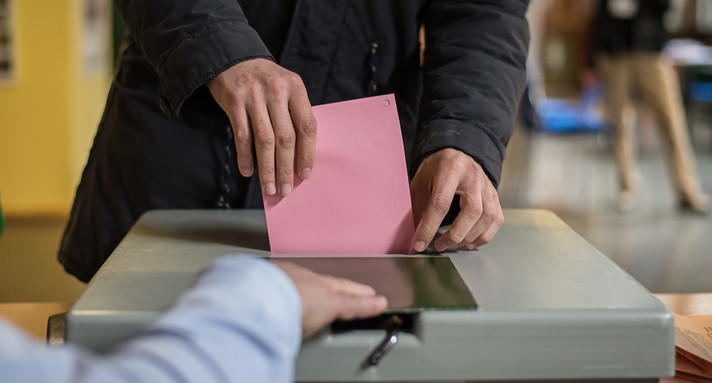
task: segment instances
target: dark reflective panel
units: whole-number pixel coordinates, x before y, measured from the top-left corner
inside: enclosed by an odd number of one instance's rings
[[[386,313],[399,313],[416,312],[424,310],[476,309],[478,305],[449,257],[429,256],[427,257],[373,257],[297,258],[281,259],[303,266],[316,272],[346,278],[372,286],[379,293],[388,298],[389,306]]]

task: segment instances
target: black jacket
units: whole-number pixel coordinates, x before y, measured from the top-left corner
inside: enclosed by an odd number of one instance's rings
[[[634,15],[630,18],[619,18],[611,14],[608,10],[608,0],[600,0],[598,12],[594,20],[592,49],[591,62],[600,54],[613,55],[630,52],[660,52],[666,41],[667,35],[664,23],[664,16],[669,7],[669,0],[638,0],[638,7]]]
[[[258,182],[238,176],[227,117],[212,98],[204,83],[235,63],[254,58],[269,58],[302,77],[313,105],[395,92],[407,155],[412,173],[424,156],[444,148],[456,148],[472,156],[480,164],[496,186],[499,180],[505,147],[513,129],[516,110],[525,81],[525,63],[528,41],[525,0],[481,0],[477,1],[367,0],[198,0],[155,1],[117,0],[117,4],[128,26],[129,34],[89,159],[80,183],[59,256],[66,269],[83,280],[89,280],[135,221],[145,210],[165,208],[261,207],[261,197]],[[421,25],[425,27],[426,48],[421,69],[418,33]]]

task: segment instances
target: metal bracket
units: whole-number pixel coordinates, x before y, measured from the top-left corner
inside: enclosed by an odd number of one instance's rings
[[[387,353],[395,346],[398,341],[399,329],[403,322],[403,321],[398,315],[393,315],[389,320],[389,326],[385,337],[367,357],[367,366],[376,366]]]

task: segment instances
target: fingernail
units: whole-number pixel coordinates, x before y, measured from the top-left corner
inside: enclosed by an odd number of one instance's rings
[[[436,251],[441,252],[446,251],[448,248],[444,245],[435,243],[434,246]]]
[[[300,178],[303,180],[305,180],[310,177],[311,169],[310,167],[306,167],[304,168],[303,168],[300,174]]]
[[[252,168],[247,167],[244,167],[240,168],[240,174],[245,177],[248,177],[252,175]]]
[[[427,245],[426,244],[424,241],[418,241],[414,244],[414,248],[417,252],[421,252],[424,251]]]
[[[477,246],[473,244],[467,244],[466,247],[468,250],[473,250],[477,248]]]
[[[280,188],[280,192],[282,196],[287,196],[291,193],[292,189],[292,187],[290,184],[286,183],[284,184],[282,184]]]
[[[274,195],[276,192],[276,187],[274,183],[270,182],[265,185],[265,191],[267,195]]]

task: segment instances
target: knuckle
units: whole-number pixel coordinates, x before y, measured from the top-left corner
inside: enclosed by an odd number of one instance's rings
[[[315,155],[312,153],[300,153],[300,158],[303,163],[307,164],[311,164],[313,163],[315,159]]]
[[[450,230],[450,234],[449,235],[452,243],[457,244],[463,242],[467,233],[462,232],[453,230]]]
[[[486,222],[494,223],[498,220],[499,216],[498,212],[496,211],[491,210],[487,210],[482,215]]]
[[[467,206],[460,211],[464,214],[465,214],[468,219],[476,220],[477,219],[483,216],[483,208],[481,205],[475,204],[468,204]]]
[[[234,133],[236,142],[241,144],[248,143],[251,139],[251,135],[249,131],[245,129],[239,129],[235,132]]]
[[[249,97],[253,99],[257,99],[260,94],[261,96],[262,92],[262,86],[259,82],[255,81],[249,81],[244,85],[243,89],[246,97]]]
[[[287,76],[287,80],[293,85],[298,86],[303,86],[303,82],[301,77],[297,74],[293,72],[289,72]]]
[[[462,162],[458,161],[456,157],[447,157],[442,161],[442,166],[446,169],[447,169],[450,174],[455,174],[459,173],[464,170],[464,168]]]
[[[303,119],[298,125],[300,133],[306,136],[311,137],[316,136],[317,124],[315,117],[313,115]]]
[[[491,233],[487,232],[488,233],[483,233],[476,241],[476,243],[478,246],[483,245],[490,242],[493,239],[494,235],[495,234]]]
[[[255,139],[256,143],[257,143],[264,146],[274,146],[275,140],[275,138],[273,132],[269,129],[260,129],[255,135]]]
[[[284,131],[277,134],[276,138],[276,142],[278,147],[293,147],[296,141],[294,132],[290,129]]]
[[[467,244],[476,244],[476,242],[478,235],[471,232],[465,237],[464,242]]]
[[[236,107],[238,107],[243,101],[244,100],[248,98],[249,94],[249,92],[247,88],[240,86],[241,87],[237,87],[234,91],[230,93],[231,100],[231,104]]]
[[[429,240],[430,239],[434,236],[437,230],[437,226],[435,225],[423,225],[420,229],[420,234],[419,239],[425,240]]]
[[[237,158],[238,162],[245,164],[251,164],[253,160],[252,153],[251,152],[239,151],[237,153]]]
[[[435,235],[436,231],[433,229],[427,228],[423,228],[421,229],[421,233],[416,239],[416,240],[420,240],[424,242],[428,243],[432,240]]]
[[[338,277],[340,278],[336,278],[336,286],[338,289],[338,291],[344,291],[348,289],[348,280],[347,280],[344,278]]]
[[[293,167],[289,166],[281,166],[278,171],[277,175],[279,179],[287,179],[292,177],[293,175]]]
[[[267,86],[273,94],[277,96],[283,96],[286,92],[285,83],[282,77],[275,75],[267,77],[266,82]]]
[[[278,74],[270,74],[265,78],[265,82],[269,87],[274,88],[281,88],[283,85],[283,81],[282,77]]]
[[[432,196],[431,205],[433,209],[439,212],[446,212],[450,207],[450,198],[444,193],[437,193]]]
[[[268,166],[265,164],[260,164],[259,170],[260,176],[263,180],[270,180],[274,178],[275,172],[274,167],[272,166]]]

